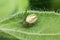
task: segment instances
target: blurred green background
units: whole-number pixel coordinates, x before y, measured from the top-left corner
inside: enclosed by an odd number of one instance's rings
[[[32,10],[41,10],[39,9],[46,10],[56,10],[60,9],[60,0],[30,0],[30,6]]]

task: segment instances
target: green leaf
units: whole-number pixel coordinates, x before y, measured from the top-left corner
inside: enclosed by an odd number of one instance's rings
[[[17,7],[18,6],[20,11],[24,10],[25,11],[29,5],[29,0],[17,0],[17,5],[18,3]]]
[[[1,31],[0,32],[0,40],[19,40],[14,37],[8,34]]]
[[[6,18],[12,14],[16,7],[16,1],[14,0],[0,0],[0,21],[5,18]]]
[[[13,17],[15,13],[18,13],[22,11],[25,11],[29,4],[28,5],[28,0],[23,0],[25,1],[21,0],[0,0],[0,22],[9,18],[11,18],[12,15]],[[23,4],[23,2],[24,2],[24,3]]]
[[[8,20],[6,20],[0,23],[0,31],[1,31],[14,37],[17,39],[22,40],[60,40],[60,14],[58,14],[54,12],[45,12],[41,11],[43,12],[39,11],[26,11],[29,13],[36,13],[37,17],[38,15],[38,20],[37,21],[33,26],[29,27],[27,25],[27,28],[22,25],[21,23],[24,18],[24,15],[23,18],[21,18],[17,17],[17,15],[14,17]],[[21,14],[17,14],[21,16],[22,14],[23,16],[23,13],[19,13]]]

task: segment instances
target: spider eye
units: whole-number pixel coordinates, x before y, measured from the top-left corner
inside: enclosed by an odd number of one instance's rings
[[[37,18],[37,15],[35,14],[31,14],[27,16],[26,21],[26,22],[30,24],[36,22]]]

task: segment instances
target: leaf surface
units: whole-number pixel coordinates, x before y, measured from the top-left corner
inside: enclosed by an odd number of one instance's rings
[[[23,18],[16,17],[16,16],[8,20],[6,20],[0,23],[0,29],[1,31],[14,37],[17,39],[22,40],[60,40],[60,14],[58,14],[54,12],[47,12],[33,11],[26,11],[29,13],[36,13],[36,14],[38,18],[37,22],[32,26],[31,27],[27,27],[27,28],[22,25],[21,23],[24,17],[23,15]],[[22,15],[24,14],[22,12],[21,14],[17,14],[21,16]]]

